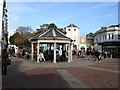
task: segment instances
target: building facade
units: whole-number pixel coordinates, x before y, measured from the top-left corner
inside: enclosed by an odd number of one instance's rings
[[[90,33],[86,35],[86,43],[87,47],[91,48],[92,50],[94,47],[94,34],[92,33]]]
[[[7,14],[6,1],[6,0],[0,0],[0,50],[1,50],[5,48],[7,48],[8,42],[8,30],[7,32],[8,28],[8,23]],[[0,53],[0,55],[1,55],[1,54]]]
[[[120,55],[120,24],[116,25],[112,25],[108,27],[102,27],[101,29],[94,33],[94,48],[102,51],[106,51],[110,53],[114,56],[116,57]]]
[[[73,40],[72,43],[72,51],[74,49],[78,50],[76,49],[79,49],[80,41],[80,28],[73,24],[68,25],[66,28],[65,26],[66,36],[72,39]]]
[[[81,49],[82,51],[82,49],[86,50],[87,48],[86,41],[86,37],[80,37],[80,44],[79,49]]]

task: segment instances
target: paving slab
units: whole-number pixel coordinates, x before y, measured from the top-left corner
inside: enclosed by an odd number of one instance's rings
[[[102,63],[96,62],[94,62],[94,58],[90,58],[90,60],[88,60],[85,58],[78,58],[74,56],[73,57],[73,61],[69,63],[68,62],[64,62],[54,63],[49,61],[38,63],[35,61],[27,60],[23,58],[21,59],[22,58],[11,57],[12,61],[12,63],[8,68],[8,74],[7,76],[3,76],[3,87],[9,88],[10,87],[19,88],[17,87],[28,88],[101,88],[108,87],[112,88],[117,87],[118,84],[118,82],[116,82],[118,79],[118,74],[117,70],[110,69],[110,66],[114,67],[114,66],[116,67],[118,62],[112,59],[107,59],[101,62]],[[103,67],[104,68],[96,67],[101,65],[106,66],[106,65],[108,66],[107,68]],[[115,85],[116,83],[117,85]],[[110,82],[111,81],[113,82]]]
[[[64,79],[65,80],[67,81],[72,88],[90,88],[78,79],[71,75],[67,70],[63,69],[57,69],[57,70],[59,73]]]
[[[5,75],[3,78],[3,88],[71,88],[71,86],[69,86],[69,85],[59,74],[54,68],[33,68],[33,69],[25,71],[25,72],[14,71],[14,75],[12,74],[11,76],[10,74],[6,77]]]
[[[117,72],[113,72],[102,70],[97,69],[82,67],[70,67],[72,68],[67,68],[65,69],[75,77],[87,85],[88,87],[93,88],[118,88],[119,84],[118,86],[119,83],[118,82],[118,77],[120,74],[116,73]]]

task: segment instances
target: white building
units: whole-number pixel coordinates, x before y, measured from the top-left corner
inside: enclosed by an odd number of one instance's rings
[[[76,50],[79,49],[80,41],[80,28],[74,25],[75,24],[72,24],[68,25],[66,28],[65,26],[66,36],[72,39],[73,40],[72,51],[74,47]]]
[[[120,24],[116,25],[112,25],[108,27],[102,27],[101,29],[94,33],[94,39],[95,49],[103,50],[109,52],[114,53],[112,54],[116,54],[115,55],[120,53]]]

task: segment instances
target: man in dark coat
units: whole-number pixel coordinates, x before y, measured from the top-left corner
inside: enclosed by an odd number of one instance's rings
[[[99,56],[100,54],[98,50],[95,50],[95,63],[98,59],[99,62]]]
[[[81,57],[81,50],[79,50],[78,53],[78,58]]]
[[[88,60],[89,60],[91,52],[90,53],[90,49],[88,49],[87,48],[86,53]]]
[[[7,75],[7,66],[8,64],[7,65],[8,61],[7,63],[8,58],[8,54],[6,49],[3,49],[2,52],[2,75]]]

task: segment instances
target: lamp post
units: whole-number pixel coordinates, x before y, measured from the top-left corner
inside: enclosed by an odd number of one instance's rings
[[[3,0],[0,0],[0,58],[1,56],[2,44],[3,43],[2,38],[3,30],[2,32],[3,24]]]

